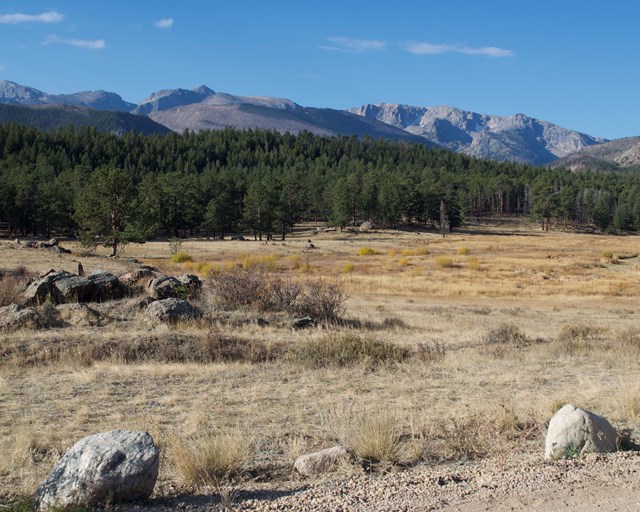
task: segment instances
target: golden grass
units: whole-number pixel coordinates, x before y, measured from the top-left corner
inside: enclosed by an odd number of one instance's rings
[[[637,363],[640,352],[640,324],[637,319],[640,291],[640,260],[620,257],[617,264],[601,263],[604,250],[623,257],[640,252],[637,238],[516,230],[515,235],[492,227],[490,232],[452,234],[446,238],[424,233],[381,232],[363,234],[334,232],[313,234],[315,250],[305,250],[309,231],[301,231],[285,242],[184,241],[181,249],[192,255],[201,272],[266,264],[266,272],[305,282],[304,268],[313,268],[314,278],[338,280],[348,297],[342,325],[293,332],[288,315],[264,315],[270,325],[257,324],[254,311],[210,311],[205,322],[171,328],[148,329],[135,315],[123,321],[116,309],[102,308],[104,326],[1,333],[3,348],[9,355],[0,361],[0,497],[33,492],[61,454],[84,435],[116,428],[148,429],[166,448],[157,492],[162,496],[183,481],[175,464],[179,457],[169,448],[176,438],[191,450],[206,432],[254,432],[256,451],[247,463],[256,474],[268,464],[273,486],[290,475],[291,460],[298,452],[335,443],[337,423],[333,411],[393,412],[394,422],[381,423],[380,432],[395,432],[406,450],[423,453],[433,460],[496,456],[512,450],[540,452],[546,423],[559,405],[570,402],[608,417],[618,428],[640,428],[640,390],[637,384]],[[302,364],[285,356],[289,349],[326,343],[330,336],[378,340],[407,351],[409,356],[387,364],[369,364],[363,359],[348,365]],[[101,268],[121,273],[134,266],[125,260],[83,255],[77,245],[63,242],[74,254],[51,257],[48,251],[20,248],[0,241],[0,271],[14,269],[19,263],[36,272],[53,268],[75,271],[78,258],[88,272]],[[166,241],[126,246],[126,256],[174,271]],[[359,258],[355,269],[345,276],[344,268],[364,244],[381,256]],[[487,344],[482,338],[493,329],[507,341]],[[442,268],[433,262],[440,256],[452,259],[456,268]],[[403,250],[428,247],[430,254],[403,254]],[[468,247],[472,256],[455,255],[458,247]],[[411,261],[407,266],[398,265],[397,254]],[[348,424],[352,436],[358,425]]]

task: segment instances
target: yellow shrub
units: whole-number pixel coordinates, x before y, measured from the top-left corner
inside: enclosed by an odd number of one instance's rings
[[[456,254],[459,255],[468,255],[472,252],[471,251],[468,247],[464,246],[463,246],[456,248]]]
[[[452,258],[451,258],[447,256],[440,256],[435,258],[435,263],[438,267],[443,268],[452,268],[454,265]]]
[[[470,270],[480,270],[481,266],[480,262],[477,257],[472,257],[467,260],[467,268]]]
[[[343,269],[343,273],[350,273],[354,271],[355,269],[354,263],[348,262],[344,264]]]
[[[398,262],[399,266],[404,267],[408,266],[410,263],[409,258],[405,257],[401,258],[400,258]]]
[[[357,253],[361,256],[376,255],[380,253],[379,252],[369,247],[361,247]]]
[[[182,263],[189,262],[193,261],[193,260],[192,256],[185,252],[178,252],[171,257],[171,261],[174,263]]]

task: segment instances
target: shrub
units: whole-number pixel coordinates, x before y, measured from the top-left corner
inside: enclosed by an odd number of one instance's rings
[[[177,473],[185,484],[196,486],[214,485],[219,486],[243,475],[248,469],[254,450],[252,440],[245,434],[239,431],[230,431],[218,433],[207,433],[203,437],[186,442],[177,439],[170,446],[170,457]]]
[[[296,301],[292,311],[301,316],[309,316],[317,321],[324,322],[337,321],[344,312],[344,304],[347,298],[340,285],[335,282],[328,282],[319,280],[307,280],[302,288],[301,292]]]
[[[444,344],[438,342],[434,342],[430,344],[426,343],[422,343],[418,344],[417,349],[416,356],[422,361],[426,363],[431,362],[436,362],[442,360],[446,355],[446,349]]]
[[[452,258],[451,258],[447,256],[440,256],[436,258],[435,259],[435,263],[438,267],[443,268],[452,268],[454,265]]]
[[[608,250],[607,251],[603,251],[602,256],[604,258],[611,260],[614,256],[613,252]]]
[[[640,328],[636,327],[630,327],[617,334],[615,340],[617,344],[620,348],[640,351]]]
[[[194,261],[191,255],[185,252],[176,252],[171,258],[171,262],[176,264],[181,263],[190,262]]]
[[[503,323],[497,327],[493,327],[483,336],[482,341],[483,344],[516,345],[525,345],[531,341],[520,329],[517,325],[510,323]]]
[[[307,367],[317,368],[332,367],[343,367],[361,365],[372,368],[391,363],[402,362],[410,357],[411,353],[408,349],[392,343],[350,334],[331,334],[321,339],[300,343],[291,347],[288,356],[289,360]]]
[[[339,284],[317,280],[308,279],[303,285],[294,282],[290,279],[279,275],[269,276],[261,267],[250,270],[235,268],[230,271],[220,273],[210,278],[211,289],[219,306],[228,309],[236,309],[240,307],[251,307],[261,311],[274,312],[285,312],[296,315],[312,317],[316,321],[325,322],[338,320],[343,311],[346,297]]]
[[[481,269],[481,265],[479,259],[476,257],[470,257],[467,261],[467,269],[476,271]]]
[[[581,352],[589,351],[593,346],[595,342],[604,342],[604,330],[581,324],[566,324],[561,329],[557,337],[557,341],[559,342],[561,351],[572,355]]]
[[[362,247],[358,250],[358,254],[361,256],[365,256],[376,255],[380,254],[380,253],[372,248],[368,247]]]
[[[459,255],[468,255],[472,252],[471,251],[468,247],[464,246],[463,246],[456,248],[456,254]]]
[[[350,273],[354,271],[355,269],[354,263],[348,262],[344,264],[343,269],[343,273]]]
[[[11,304],[22,302],[22,294],[26,287],[27,280],[24,276],[6,275],[0,273],[0,307],[7,306]]]

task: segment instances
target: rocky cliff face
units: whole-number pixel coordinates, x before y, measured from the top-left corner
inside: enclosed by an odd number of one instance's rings
[[[451,150],[482,158],[514,161],[536,165],[544,165],[558,158],[588,146],[605,142],[604,138],[600,139],[520,114],[504,117],[480,114],[446,106],[430,107],[421,107],[392,104],[369,104],[347,110],[366,118],[379,120],[405,130]]]
[[[558,159],[551,164],[552,167],[565,167],[572,170],[619,170],[633,168],[640,168],[640,137],[628,137],[626,138],[618,139],[595,146],[587,147]]]

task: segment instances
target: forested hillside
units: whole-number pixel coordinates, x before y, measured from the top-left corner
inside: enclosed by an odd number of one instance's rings
[[[179,236],[200,233],[215,236],[241,230],[260,236],[284,236],[295,223],[305,220],[325,221],[338,227],[369,220],[379,226],[424,225],[438,227],[444,206],[453,229],[467,219],[477,219],[507,214],[539,218],[543,223],[629,232],[640,226],[640,178],[638,174],[574,173],[559,168],[551,171],[518,164],[482,160],[420,145],[352,137],[323,137],[305,133],[294,135],[265,131],[239,131],[228,129],[210,132],[143,136],[132,132],[122,136],[100,133],[90,128],[58,130],[50,133],[9,124],[0,126],[0,229],[13,235],[81,234],[89,240],[99,240],[106,232],[119,233],[119,242],[156,236]]]

